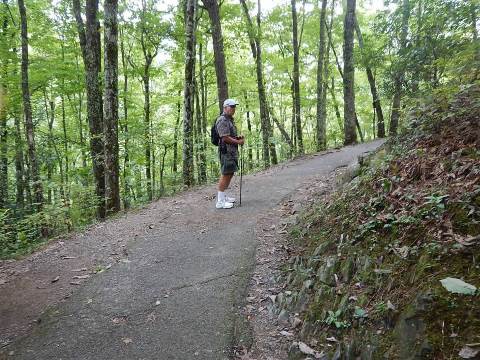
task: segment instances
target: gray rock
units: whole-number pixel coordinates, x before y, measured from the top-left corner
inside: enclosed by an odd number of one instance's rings
[[[279,323],[280,324],[284,326],[288,325],[289,323],[289,316],[288,312],[284,309],[282,309],[279,314],[277,318]]]
[[[345,282],[349,282],[351,280],[354,273],[354,263],[352,259],[350,258],[347,259],[347,260],[343,262],[341,269],[342,280]]]

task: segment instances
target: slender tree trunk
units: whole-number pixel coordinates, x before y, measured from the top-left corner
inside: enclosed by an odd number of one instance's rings
[[[25,126],[28,148],[29,161],[31,178],[35,196],[35,204],[38,211],[42,210],[43,204],[43,189],[40,177],[39,168],[37,160],[35,140],[35,133],[32,115],[29,86],[28,69],[28,39],[27,22],[26,9],[23,0],[18,0],[21,21],[22,55],[21,69],[22,77],[22,88],[24,112]]]
[[[395,136],[397,132],[400,115],[400,111],[402,92],[402,87],[404,80],[404,70],[402,65],[402,68],[398,69],[394,77],[394,94],[390,121],[389,136]],[[402,56],[405,48],[406,48],[406,42],[408,30],[408,23],[410,15],[410,5],[409,0],[403,0],[402,7],[402,28],[400,38],[400,43],[399,56]]]
[[[7,89],[8,63],[8,59],[1,59],[0,62],[1,70],[0,91],[0,208],[6,208],[8,204],[8,158],[7,156],[8,148],[7,110],[7,100],[8,96]],[[2,29],[2,36],[5,45],[9,43],[7,41],[8,19],[8,12],[6,11],[8,6],[6,0],[3,0],[4,14]]]
[[[415,47],[418,49],[422,48],[423,16],[423,0],[418,0],[417,9],[417,26],[415,40]],[[420,69],[412,74],[412,81],[411,85],[412,93],[418,93],[419,87],[421,77],[421,73]]]
[[[331,81],[331,85],[330,90],[332,98],[333,105],[334,107],[335,113],[339,127],[340,130],[343,134],[344,130],[344,125],[341,116],[337,100],[336,99],[335,92],[335,88],[334,79],[332,75]]]
[[[124,208],[127,209],[130,207],[130,190],[131,186],[130,177],[129,143],[128,110],[128,68],[125,50],[123,32],[120,27],[120,43],[121,57],[123,73],[123,123],[122,129],[124,138],[124,148],[123,171],[124,198],[123,200]]]
[[[22,129],[21,130],[20,112],[15,105],[14,123],[15,121],[15,159],[16,181],[16,208],[18,217],[22,217],[24,208],[25,188],[24,161],[23,158],[24,156],[23,152]]]
[[[53,188],[52,178],[54,167],[54,158],[53,154],[54,150],[54,145],[53,126],[55,119],[55,103],[52,101],[48,101],[46,89],[44,92],[45,110],[46,116],[48,120],[48,144],[49,142],[48,151],[48,158],[46,162],[47,170],[47,203],[53,204]],[[50,106],[50,111],[49,113],[48,106]]]
[[[344,76],[344,137],[345,135],[344,145],[350,145],[356,143],[357,139],[355,128],[355,104],[354,81],[354,60],[353,56],[354,40],[354,23],[356,0],[347,0],[347,5],[344,26]]]
[[[163,195],[165,190],[164,183],[164,178],[165,162],[165,158],[167,154],[168,147],[164,143],[164,151],[162,157],[162,161],[160,171],[160,196],[162,196]]]
[[[23,155],[25,156],[23,160],[25,165],[26,165],[25,170],[25,180],[24,182],[25,186],[26,198],[29,212],[33,212],[34,208],[33,203],[34,202],[33,198],[31,184],[31,174],[29,161],[28,152],[28,144],[27,146],[27,153]]]
[[[195,81],[195,97],[196,109],[195,113],[196,117],[196,133],[197,137],[196,146],[196,152],[198,156],[198,160],[197,162],[199,183],[202,184],[206,183],[207,179],[206,166],[206,162],[207,162],[204,144],[204,134],[202,130],[202,112],[198,87]]]
[[[7,137],[8,133],[7,128],[7,119],[6,98],[7,100],[6,91],[6,86],[4,85],[2,79],[2,83],[0,83],[0,209],[7,207],[8,201],[8,159],[7,155],[8,149]],[[2,75],[6,75],[6,71],[4,71]]]
[[[253,140],[252,133],[252,129],[250,115],[248,98],[247,91],[244,91],[245,106],[247,119],[247,127],[249,136],[250,137],[248,138]],[[253,151],[252,146],[248,145],[247,150],[248,155],[247,168],[249,170],[253,168]]]
[[[204,43],[200,42],[199,49],[199,68],[200,88],[202,121],[202,126],[204,137],[204,149],[207,149],[207,145],[206,138],[205,134],[207,134],[207,95],[206,84],[203,60],[204,56],[203,49],[203,44]]]
[[[8,59],[0,59],[1,72],[0,89],[0,209],[6,208],[8,201],[8,159],[7,155],[8,149],[8,143],[7,139],[8,135],[7,124],[7,100],[8,96],[7,89],[8,65]],[[8,32],[8,5],[7,0],[3,0],[3,13],[2,36],[4,45],[8,45],[8,40],[7,36]]]
[[[177,114],[174,131],[173,153],[173,162],[172,169],[173,173],[177,173],[178,169],[178,138],[180,122],[181,114],[181,105],[180,100],[178,100],[177,105]],[[178,96],[180,97],[180,90]]]
[[[240,0],[243,8],[245,17],[247,21],[247,26],[252,55],[256,63],[257,86],[258,90],[260,109],[260,114],[262,138],[262,153],[264,168],[266,168],[270,166],[272,148],[270,146],[270,139],[271,129],[266,102],[266,95],[263,76],[263,67],[261,53],[261,36],[260,19],[261,15],[260,4],[260,0],[258,2],[257,27],[256,35],[248,10],[245,0]]]
[[[328,37],[328,42],[326,46],[326,50],[324,62],[323,86],[322,91],[322,97],[321,118],[325,123],[324,135],[325,143],[325,150],[327,147],[327,138],[326,134],[327,126],[327,94],[330,72],[329,66],[330,62],[330,45],[331,33]],[[332,0],[331,4],[330,25],[330,29],[332,28],[334,15],[335,0]],[[326,19],[324,25],[325,32],[332,31],[327,28]]]
[[[65,177],[62,160],[62,157],[56,145],[56,141],[55,137],[53,133],[53,129],[55,121],[55,103],[52,99],[49,102],[50,109],[49,122],[48,121],[49,134],[50,158],[47,163],[49,185],[48,192],[48,202],[54,204],[55,202],[55,195],[56,191],[52,187],[52,177],[54,172],[56,168],[54,160],[56,158],[60,172],[60,195],[61,199],[65,199]],[[46,103],[46,112],[48,118],[48,108]],[[47,102],[47,96],[45,91],[45,99]],[[56,153],[54,158],[53,153]]]
[[[207,180],[207,123],[207,92],[205,86],[205,76],[203,60],[204,56],[203,47],[203,38],[201,38],[201,42],[199,44],[199,63],[200,95],[200,108],[199,110],[201,115],[202,125],[201,123],[202,140],[201,138],[202,150],[201,158],[204,165],[204,173],[205,183]]]
[[[326,149],[326,118],[322,115],[326,114],[322,109],[327,106],[323,96],[324,88],[324,82],[323,75],[324,77],[325,53],[325,33],[326,29],[325,25],[326,13],[327,0],[322,0],[322,5],[320,15],[320,34],[318,54],[317,73],[317,110],[316,117],[317,121],[316,132],[316,150],[319,151]]]
[[[219,6],[216,0],[203,0],[203,3],[208,12],[211,24],[213,45],[214,52],[215,68],[217,80],[217,86],[220,114],[223,110],[223,101],[228,98],[228,83],[226,70],[224,49],[221,25],[219,11]]]
[[[147,190],[147,196],[149,201],[153,200],[151,173],[151,145],[150,122],[150,63],[147,62],[144,67],[143,81],[144,91],[144,125],[145,166],[145,170]]]
[[[82,118],[83,108],[83,91],[81,88],[78,92],[78,108],[77,110],[75,94],[73,96],[73,101],[71,101],[68,93],[67,96],[77,115],[78,121],[79,139],[81,151],[82,166],[85,170],[87,167],[87,158],[85,150],[85,143],[83,131],[83,122]],[[77,74],[77,80],[80,84],[81,81],[79,60],[77,54],[75,54]],[[81,183],[86,184],[86,180],[85,182],[83,178]]]
[[[355,27],[358,40],[360,48],[362,52],[362,56],[364,64],[366,68],[367,78],[369,83],[372,96],[373,105],[374,111],[378,117],[378,137],[382,138],[385,137],[385,133],[383,112],[381,106],[380,98],[379,98],[373,73],[365,58],[364,50],[364,46],[363,37],[357,20],[355,18]]]
[[[61,82],[61,96],[60,94],[61,102],[62,121],[63,139],[63,146],[65,166],[65,180],[63,192],[64,196],[64,204],[69,206],[70,200],[70,195],[69,172],[69,157],[68,150],[69,152],[67,133],[66,121],[65,102],[65,80],[62,75]],[[62,42],[61,46],[62,60],[63,65],[65,62],[65,50],[63,42],[65,38],[62,32]]]
[[[297,15],[296,8],[296,0],[291,0],[292,20],[292,25],[293,31],[292,35],[293,51],[294,66],[293,71],[293,80],[295,100],[294,99],[295,113],[296,137],[297,138],[298,152],[300,154],[304,154],[303,138],[302,131],[301,119],[300,106],[300,96],[299,73],[299,56],[298,33]]]
[[[185,45],[185,71],[184,98],[183,139],[183,184],[190,187],[194,184],[193,147],[193,127],[194,105],[194,87],[195,65],[195,27],[196,5],[196,0],[187,0],[186,6],[185,25],[186,42]]]
[[[104,155],[104,145],[103,134],[104,128],[102,96],[99,75],[101,71],[100,25],[97,17],[98,9],[98,0],[87,0],[86,11],[86,30],[84,27],[81,15],[79,0],[73,0],[73,5],[79,36],[86,72],[87,108],[87,115],[90,132],[90,151],[92,159],[94,176],[95,180],[96,194],[98,200],[97,217],[101,219],[105,218],[106,211],[105,204],[105,178]]]
[[[474,47],[474,61],[476,64],[475,69],[474,80],[478,78],[480,73],[479,69],[480,65],[480,46],[478,37],[477,20],[477,11],[478,5],[474,5],[476,4],[473,0],[470,4],[470,12],[472,31],[473,37],[474,43],[473,41]]]
[[[105,0],[104,7],[104,15],[105,19],[104,28],[104,51],[105,85],[104,110],[105,132],[105,161],[106,199],[106,209],[107,213],[114,213],[120,210],[119,168],[119,161],[118,154],[119,150],[118,141],[118,27],[117,22],[118,4],[117,0]]]
[[[277,126],[280,132],[289,146],[289,158],[291,158],[293,154],[294,147],[292,141],[285,128],[275,115],[272,107],[269,107],[269,109],[270,115],[272,119]]]

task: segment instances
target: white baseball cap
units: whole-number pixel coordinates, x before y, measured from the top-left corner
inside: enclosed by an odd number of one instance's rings
[[[232,99],[226,99],[223,104],[223,107],[231,106],[235,106],[240,104],[236,101],[237,100]]]

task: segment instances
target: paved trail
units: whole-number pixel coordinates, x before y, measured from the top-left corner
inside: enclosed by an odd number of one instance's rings
[[[258,174],[244,177],[242,207],[226,210],[216,210],[211,196],[216,190],[211,186],[157,202],[144,209],[107,222],[90,231],[47,249],[30,262],[25,271],[0,287],[0,331],[9,334],[11,343],[3,349],[3,354],[11,354],[8,358],[23,359],[227,359],[235,338],[236,309],[243,299],[247,282],[254,266],[256,242],[253,229],[259,215],[273,207],[311,177],[329,173],[339,166],[344,166],[356,160],[359,155],[373,150],[382,143],[378,141],[300,159]],[[85,264],[92,266],[91,257],[100,257],[98,248],[102,241],[107,253],[117,245],[121,254],[109,254],[116,260],[110,268],[89,278],[80,286],[70,285],[71,273],[59,256],[69,255],[82,260],[77,266]],[[34,281],[26,281],[49,271],[50,280],[58,273],[66,279],[59,289],[70,289],[71,295],[62,301],[54,298],[64,294],[53,291],[54,282],[35,290]],[[31,327],[25,327],[27,319],[41,318]],[[17,309],[17,316],[11,316],[13,308]],[[18,315],[19,307],[25,316]],[[38,291],[39,304],[35,304],[37,295]],[[23,331],[24,337],[15,336]]]

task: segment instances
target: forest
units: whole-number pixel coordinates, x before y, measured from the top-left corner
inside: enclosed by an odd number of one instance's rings
[[[480,60],[478,0],[304,0],[300,1],[194,0],[171,1],[149,0],[86,0],[1,0],[0,17],[0,259],[30,252],[46,239],[78,229],[117,213],[191,187],[215,181],[218,177],[218,149],[210,143],[210,127],[219,114],[224,98],[234,98],[240,103],[235,120],[240,133],[247,137],[243,152],[246,172],[253,172],[302,155],[398,134],[411,125],[404,121],[406,112],[423,107],[420,98],[457,91],[467,84],[478,81]]]

